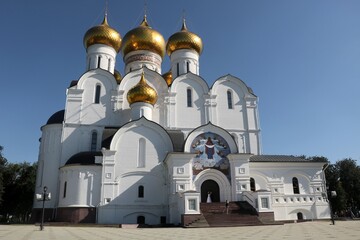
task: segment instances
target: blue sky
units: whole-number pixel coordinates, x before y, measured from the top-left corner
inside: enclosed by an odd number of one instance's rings
[[[189,0],[147,0],[147,14],[150,25],[163,34],[165,39],[180,29],[184,10],[189,30],[199,34],[203,41],[204,51],[200,58],[200,74],[211,86],[216,79],[228,73],[241,78],[259,97],[259,107],[263,154],[317,155],[326,157],[333,162],[348,157],[360,159],[359,137],[360,133],[360,1],[338,0],[252,0],[227,0],[223,1]],[[54,112],[65,108],[66,89],[72,80],[78,79],[85,71],[85,51],[82,41],[85,32],[91,27],[101,23],[105,7],[105,0],[56,1],[52,0],[15,0],[0,2],[1,49],[0,60],[0,101],[1,105],[0,122],[0,143],[4,148],[3,154],[10,162],[37,161],[41,133],[40,128]],[[109,24],[120,32],[122,36],[140,23],[144,10],[144,0],[121,1],[108,0]],[[122,73],[124,65],[120,53],[115,67]],[[163,63],[163,73],[169,69],[169,60],[166,56]]]

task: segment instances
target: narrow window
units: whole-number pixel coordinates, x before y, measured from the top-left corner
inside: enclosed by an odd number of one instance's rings
[[[261,198],[261,207],[264,208],[269,208],[268,198]]]
[[[256,186],[254,178],[250,178],[250,190],[252,191],[256,191]]]
[[[96,151],[97,147],[97,132],[95,131],[92,132],[91,141],[91,151]]]
[[[101,57],[100,56],[98,57],[97,68],[100,68],[101,61]]]
[[[190,72],[190,63],[188,62],[186,62],[187,70],[187,72]]]
[[[101,87],[100,85],[96,85],[95,91],[95,95],[94,102],[95,104],[99,104],[100,102],[100,97]]]
[[[179,73],[180,70],[179,69],[179,66],[180,68],[179,63],[177,63],[177,76],[181,75]]]
[[[192,107],[192,91],[189,87],[187,90],[187,107]]]
[[[189,206],[189,210],[196,210],[194,211],[198,210],[196,208],[196,199],[189,199],[188,202]]]
[[[138,188],[138,198],[144,198],[144,186],[140,185]]]
[[[137,224],[145,224],[145,217],[143,216],[138,216],[137,219]]]
[[[91,64],[91,58],[89,56],[88,61],[88,70],[90,70]]]
[[[295,177],[293,177],[292,182],[293,186],[293,190],[294,194],[299,194],[300,193],[299,190],[299,186],[298,179]]]
[[[233,105],[232,100],[233,102],[232,97],[232,93],[229,89],[227,92],[228,109],[233,109]]]
[[[65,180],[64,184],[63,197],[64,198],[66,198],[67,187],[67,183]]]
[[[144,138],[140,138],[139,140],[138,147],[138,160],[137,167],[145,167],[145,156],[146,142]]]
[[[108,71],[110,71],[111,65],[111,59],[109,57],[108,62]]]

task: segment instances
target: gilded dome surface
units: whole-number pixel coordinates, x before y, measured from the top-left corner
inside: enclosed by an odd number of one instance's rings
[[[109,26],[107,20],[107,16],[105,15],[104,19],[101,25],[95,26],[91,28],[85,33],[83,41],[84,43],[85,48],[87,48],[92,45],[95,44],[104,44],[112,47],[117,51],[115,52],[119,52],[121,46],[121,42],[122,42],[120,34],[114,29]]]
[[[118,70],[114,70],[114,74],[113,74],[118,84],[120,84],[120,83],[122,79],[122,77],[119,71]]]
[[[146,50],[151,51],[158,54],[163,58],[165,54],[165,41],[162,35],[157,31],[152,29],[147,22],[146,15],[141,24],[137,27],[129,31],[124,37],[122,47],[122,52],[123,56],[127,55],[130,52],[138,50]]]
[[[184,19],[181,31],[177,32],[170,36],[167,43],[166,48],[167,53],[169,56],[175,51],[181,49],[191,49],[195,50],[198,54],[201,54],[203,47],[202,41],[200,37],[194,33],[190,32],[187,28]]]
[[[146,83],[146,81],[144,77],[144,73],[143,72],[139,82],[132,88],[128,91],[127,95],[127,99],[130,105],[133,103],[138,102],[142,102],[149,103],[153,105],[156,103],[158,96],[156,90],[154,89]]]
[[[162,75],[162,76],[165,80],[168,86],[169,86],[171,85],[173,80],[172,78],[172,74],[171,70],[167,72]]]

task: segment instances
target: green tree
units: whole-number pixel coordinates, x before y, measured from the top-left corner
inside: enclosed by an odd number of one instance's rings
[[[352,214],[357,215],[359,214],[360,206],[360,167],[356,164],[356,160],[348,158],[336,162],[335,164],[330,164],[326,171],[326,178],[328,187],[330,191],[336,191],[338,195],[334,198],[330,198],[332,206],[334,212],[341,216],[351,216]]]
[[[3,179],[3,173],[5,169],[7,162],[6,158],[2,155],[3,148],[4,147],[0,146],[0,207],[1,207],[3,199],[4,188]]]
[[[12,217],[12,221],[19,222],[27,222],[31,213],[35,186],[36,172],[37,165],[25,162],[23,163],[8,163],[5,167],[3,173],[4,192],[3,197],[3,203],[2,207],[0,211],[0,215],[5,217],[4,221],[9,221],[10,216]]]

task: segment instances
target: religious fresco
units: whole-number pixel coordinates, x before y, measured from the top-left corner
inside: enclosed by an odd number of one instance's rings
[[[191,152],[197,154],[193,160],[193,175],[195,176],[203,170],[211,168],[216,169],[220,171],[225,174],[230,179],[230,166],[228,158],[226,156],[230,153],[230,149],[228,143],[222,137],[217,134],[210,132],[206,132],[208,133],[203,133],[197,136],[193,141],[191,145]]]

